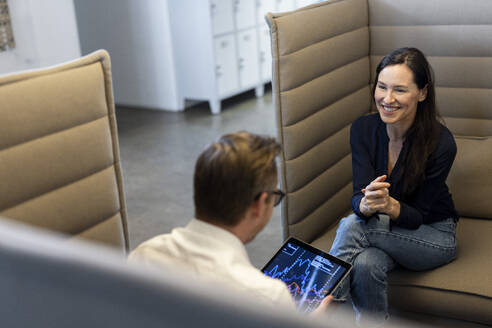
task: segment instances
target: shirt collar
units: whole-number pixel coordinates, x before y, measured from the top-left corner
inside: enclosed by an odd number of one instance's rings
[[[190,231],[198,233],[203,234],[227,245],[233,249],[240,254],[249,262],[249,258],[247,254],[245,246],[239,238],[230,232],[224,229],[217,226],[201,220],[194,218],[188,224],[186,228]]]

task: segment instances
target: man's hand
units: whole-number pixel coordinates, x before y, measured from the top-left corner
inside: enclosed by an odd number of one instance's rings
[[[330,304],[333,300],[333,296],[329,295],[330,296],[327,296],[322,300],[320,304],[312,313],[312,315],[318,316],[319,315],[326,312]]]
[[[390,183],[386,182],[385,181],[388,176],[384,175],[378,177],[369,184],[366,188],[362,189],[364,196],[361,200],[360,205],[360,211],[366,216],[370,216],[377,212],[388,214],[392,220],[396,220],[400,213],[400,203],[389,195],[389,191]]]

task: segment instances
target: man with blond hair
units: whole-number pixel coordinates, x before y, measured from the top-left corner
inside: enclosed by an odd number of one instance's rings
[[[207,147],[197,159],[194,176],[194,193],[195,217],[186,227],[173,229],[171,233],[157,236],[143,243],[130,254],[130,260],[137,260],[141,263],[156,267],[178,266],[199,275],[215,279],[255,296],[258,300],[271,305],[283,305],[294,308],[294,302],[286,286],[282,281],[268,277],[250,263],[244,244],[254,239],[270,220],[274,207],[281,202],[284,193],[277,189],[277,170],[275,160],[280,151],[280,145],[272,138],[245,132],[240,132],[225,135]],[[320,307],[324,309],[332,298],[327,298]]]

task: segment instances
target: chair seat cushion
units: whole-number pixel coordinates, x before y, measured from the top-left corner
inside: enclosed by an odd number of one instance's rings
[[[391,307],[406,311],[424,313],[475,322],[492,326],[492,257],[489,253],[492,249],[492,221],[488,220],[461,218],[458,224],[457,231],[458,248],[456,260],[448,264],[433,270],[422,272],[416,272],[400,269],[391,272],[389,276],[389,302]],[[311,243],[315,246],[329,252],[335,236],[337,226],[335,226]]]
[[[390,305],[408,311],[427,313],[492,325],[492,257],[489,253],[492,249],[492,221],[485,220],[461,218],[458,224],[457,231],[458,248],[456,260],[439,268],[430,271],[420,272],[413,272],[405,270],[396,270],[389,275],[390,290],[389,288]]]

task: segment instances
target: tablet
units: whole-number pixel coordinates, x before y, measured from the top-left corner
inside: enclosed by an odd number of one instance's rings
[[[287,286],[300,312],[308,313],[316,309],[324,297],[332,293],[339,284],[349,273],[352,266],[348,263],[297,239],[290,237],[267,264],[263,267],[262,272],[266,275],[283,281]]]

